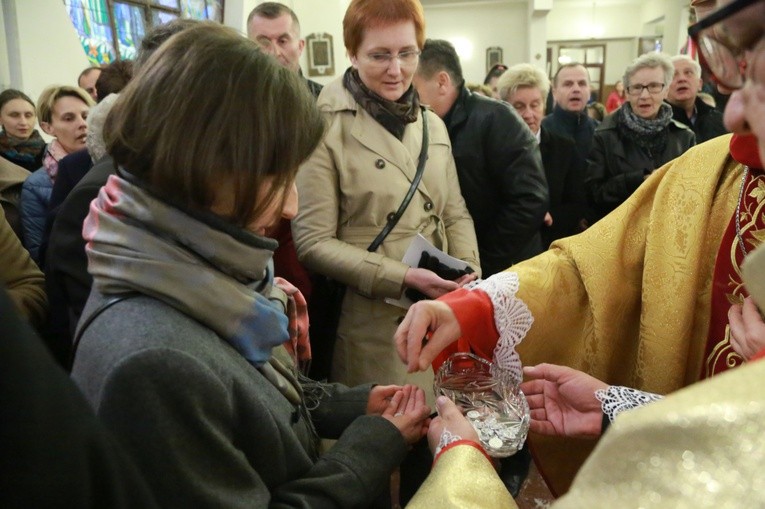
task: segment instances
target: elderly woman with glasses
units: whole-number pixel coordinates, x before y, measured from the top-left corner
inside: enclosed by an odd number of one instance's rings
[[[670,59],[663,54],[649,53],[639,57],[630,64],[625,71],[624,80],[628,101],[612,115],[606,118],[596,129],[592,148],[588,157],[585,181],[589,198],[599,214],[604,215],[610,212],[630,196],[655,169],[680,155],[696,143],[693,131],[673,120],[672,108],[664,102],[674,74],[674,68]]]
[[[432,373],[408,376],[393,347],[392,336],[406,310],[385,301],[399,298],[405,290],[414,290],[429,298],[438,297],[473,279],[476,274],[458,275],[409,266],[401,261],[407,249],[419,234],[443,251],[467,263],[477,273],[480,267],[473,223],[461,195],[447,130],[436,114],[421,107],[412,80],[425,39],[423,10],[418,0],[352,0],[343,19],[344,40],[352,65],[341,78],[323,88],[317,104],[326,117],[327,135],[298,173],[297,184],[302,201],[292,227],[299,258],[310,270],[346,285],[334,347],[330,379],[352,384],[370,382],[432,384]],[[322,347],[312,331],[314,350]]]
[[[611,431],[600,442],[603,455],[614,458],[602,471],[587,468],[589,481],[600,487],[599,497],[578,505],[616,507],[646,505],[722,507],[721,494],[735,507],[762,507],[762,492],[745,480],[760,478],[762,448],[755,454],[749,445],[763,443],[762,361],[750,362],[765,353],[765,325],[741,278],[742,259],[762,242],[760,233],[765,230],[763,157],[765,153],[765,0],[717,0],[722,7],[689,29],[699,48],[702,64],[718,83],[733,92],[725,112],[726,127],[734,133],[701,144],[654,172],[623,205],[581,234],[557,241],[548,251],[467,290],[459,290],[435,301],[414,304],[395,336],[400,355],[413,371],[428,366],[461,347],[491,358],[515,345],[524,365],[553,362],[587,372],[611,386],[623,385],[664,395],[711,376],[712,382],[683,393],[688,395],[615,422],[629,446],[610,441]],[[554,436],[530,435],[538,466],[556,493],[563,494],[592,447],[568,438],[574,434],[594,436],[602,431],[602,413],[596,412],[585,428],[543,404],[550,393],[589,396],[589,407],[568,407],[593,411],[599,403],[569,376],[548,377],[540,367],[525,374],[534,380],[558,384],[546,392],[528,395],[532,413]],[[644,399],[619,390],[606,394],[601,408],[627,408]],[[660,503],[644,499],[654,492],[643,483],[633,482],[636,472],[655,473],[651,482],[666,482]],[[534,317],[532,326],[521,329],[510,320],[525,306]],[[678,459],[658,463],[667,470],[642,468],[660,454]],[[669,477],[687,464],[695,470],[679,482]],[[731,471],[729,460],[752,469],[743,476]],[[685,505],[675,499],[685,493],[698,497]],[[716,419],[715,408],[725,408],[723,426]],[[644,441],[633,440],[628,430],[641,430]],[[696,452],[702,444],[708,457],[702,462]],[[657,441],[657,432],[671,431],[666,440]],[[683,463],[687,450],[695,454],[694,460]],[[706,481],[732,478],[717,485]],[[689,420],[679,417],[680,404]],[[623,501],[612,501],[614,495],[623,495]],[[688,434],[691,425],[701,434]],[[555,415],[565,418],[553,424]]]

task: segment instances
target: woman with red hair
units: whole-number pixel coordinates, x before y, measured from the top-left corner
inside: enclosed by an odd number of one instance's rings
[[[352,65],[341,78],[323,88],[317,103],[327,122],[327,134],[317,149],[302,166],[296,180],[302,201],[292,229],[299,257],[309,269],[347,285],[338,326],[330,379],[353,384],[370,382],[432,384],[432,372],[409,376],[396,354],[391,339],[404,310],[386,302],[385,298],[398,299],[404,290],[412,289],[429,298],[438,297],[473,279],[474,275],[440,275],[426,268],[413,268],[400,261],[411,242],[419,233],[440,249],[465,262],[476,271],[480,268],[473,223],[461,195],[447,130],[436,114],[420,107],[419,98],[411,83],[425,39],[423,10],[418,0],[352,0],[343,19],[344,40]]]

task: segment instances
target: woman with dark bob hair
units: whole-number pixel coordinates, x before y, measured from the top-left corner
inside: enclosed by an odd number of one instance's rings
[[[406,310],[386,302],[386,298],[399,299],[405,290],[414,290],[429,298],[438,297],[473,279],[475,275],[449,275],[401,262],[410,244],[420,234],[437,247],[479,271],[480,267],[473,223],[461,194],[447,130],[435,112],[421,108],[416,90],[411,84],[425,39],[423,10],[418,0],[351,0],[343,21],[344,42],[352,64],[341,78],[325,86],[317,102],[328,123],[327,134],[315,152],[301,168],[297,180],[302,199],[293,230],[298,255],[307,268],[347,285],[339,320],[331,369],[331,380],[351,384],[371,382],[413,383],[425,388],[432,386],[433,372],[409,375],[397,356],[391,339]],[[411,200],[391,230],[389,225],[411,190]],[[382,231],[390,231],[380,245],[373,245]],[[417,182],[418,167],[422,163],[421,181]]]
[[[83,229],[94,287],[78,327],[72,375],[103,421],[138,463],[161,507],[366,507],[387,485],[390,475],[406,454],[409,445],[421,438],[428,412],[422,391],[406,386],[347,387],[310,383],[294,367],[309,356],[300,296],[283,281],[274,281],[271,258],[276,242],[263,235],[283,217],[293,217],[298,202],[294,182],[298,165],[312,152],[322,137],[323,123],[301,78],[258,50],[255,43],[220,25],[204,23],[173,36],[146,62],[116,102],[105,124],[105,140],[118,168],[93,202]],[[339,439],[330,452],[318,455],[318,436]]]

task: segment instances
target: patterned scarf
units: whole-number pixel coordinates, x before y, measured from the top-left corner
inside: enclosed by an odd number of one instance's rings
[[[4,130],[0,132],[0,151],[5,158],[26,169],[33,171],[37,169],[40,154],[45,150],[45,142],[37,130],[33,131],[29,138],[22,140],[11,136]]]
[[[632,140],[640,147],[648,150],[652,157],[662,154],[666,146],[668,138],[667,127],[671,121],[673,114],[671,106],[666,103],[662,103],[655,119],[644,119],[635,114],[630,103],[626,103],[614,113],[618,131],[622,138]]]
[[[346,71],[343,78],[343,85],[352,95],[358,104],[389,132],[399,140],[403,139],[404,132],[407,124],[416,122],[420,108],[418,95],[411,85],[398,101],[390,101],[383,98],[368,88],[361,80],[357,70],[350,66]]]
[[[55,183],[56,178],[58,171],[58,162],[68,154],[68,153],[61,144],[57,140],[53,140],[47,147],[43,161],[43,166],[52,182]]]
[[[260,368],[270,359],[273,348],[290,340],[286,311],[287,301],[286,294],[272,284],[271,259],[277,241],[254,235],[230,225],[212,214],[186,213],[158,199],[128,180],[133,178],[123,173],[123,177],[112,175],[90,206],[90,212],[83,225],[83,235],[94,285],[102,294],[117,294],[135,291],[158,299],[209,327],[253,365]]]

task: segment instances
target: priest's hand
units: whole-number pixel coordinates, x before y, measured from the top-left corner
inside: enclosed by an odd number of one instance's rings
[[[743,305],[735,304],[729,310],[728,314],[730,330],[730,343],[735,352],[748,360],[754,356],[765,348],[765,323],[756,305],[751,297],[747,297],[744,301]]]
[[[406,363],[409,372],[422,371],[426,370],[438,354],[462,335],[460,326],[451,308],[443,302],[423,300],[412,305],[395,333],[394,338],[398,354],[402,362]],[[427,334],[431,333],[429,339],[425,340]]]
[[[587,374],[568,367],[549,364],[541,364],[524,368],[524,374],[529,380],[520,385],[526,397],[530,408],[530,431],[545,435],[591,438],[597,437],[601,434],[602,416],[601,402],[595,396],[595,390],[608,388],[608,385]]]
[[[436,401],[436,404],[439,416],[434,418],[431,422],[428,432],[428,441],[431,452],[436,456],[439,446],[442,447],[448,443],[450,439],[460,439],[469,440],[474,442],[480,444],[479,438],[474,428],[465,417],[459,407],[447,397],[443,396],[439,396]],[[449,432],[444,436],[444,431]]]

